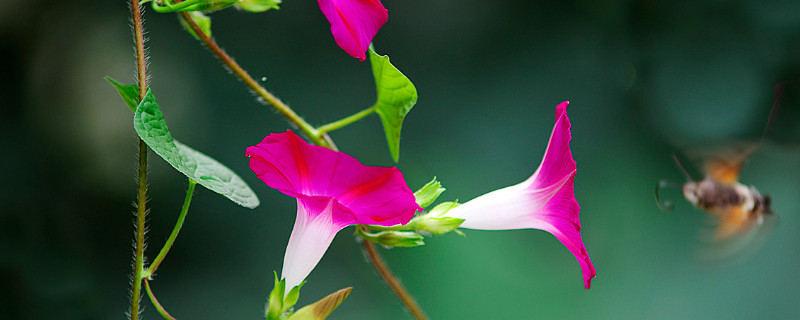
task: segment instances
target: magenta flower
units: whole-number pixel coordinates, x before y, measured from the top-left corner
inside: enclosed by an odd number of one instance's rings
[[[331,31],[337,44],[346,52],[352,56],[363,62],[366,58],[366,52],[370,43],[382,25],[386,23],[388,19],[388,11],[379,0],[318,0],[319,7],[331,25]]]
[[[287,290],[300,284],[316,265],[329,246],[337,232],[349,225],[362,224],[389,226],[408,223],[420,207],[416,204],[414,195],[405,182],[402,173],[396,168],[365,166],[349,155],[321,147],[310,145],[291,131],[278,134],[269,134],[259,144],[246,148],[246,156],[250,158],[250,169],[267,185],[297,199],[297,218],[287,246],[282,274],[286,281]]]
[[[569,102],[565,101],[557,106],[555,124],[542,162],[532,176],[521,183],[488,193],[465,203],[449,211],[444,215],[466,220],[459,226],[464,228],[488,230],[521,229],[530,228],[544,230],[551,233],[567,247],[581,265],[585,287],[590,289],[590,283],[596,272],[586,250],[580,234],[579,205],[574,196],[573,181],[576,171],[576,165],[568,145],[571,139],[570,124],[566,111]]]

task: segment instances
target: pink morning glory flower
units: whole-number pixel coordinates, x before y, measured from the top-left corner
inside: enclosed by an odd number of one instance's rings
[[[370,43],[379,30],[388,20],[388,11],[379,0],[318,0],[319,7],[328,21],[331,25],[331,32],[337,44],[346,52],[352,56],[363,62],[366,58],[366,52]]]
[[[518,184],[488,193],[465,203],[447,212],[445,216],[466,219],[459,227],[472,229],[491,230],[524,229],[530,228],[544,230],[552,234],[565,245],[570,252],[576,257],[581,266],[585,288],[590,288],[591,279],[595,277],[596,273],[582,240],[580,232],[581,228],[579,217],[580,206],[574,196],[573,181],[576,171],[576,165],[568,145],[571,139],[570,122],[566,112],[568,101],[557,105],[555,123],[544,157],[538,169],[526,180]]]
[[[347,226],[355,224],[390,226],[409,223],[416,211],[423,209],[416,204],[414,195],[407,185],[401,172],[395,167],[372,167],[363,165],[356,159],[344,153],[317,146],[310,145],[291,131],[268,135],[259,144],[246,148],[246,155],[250,160],[250,169],[267,185],[297,199],[297,217],[288,243],[283,266],[282,277],[286,279],[287,291],[301,283],[317,264],[331,243],[336,233]]]

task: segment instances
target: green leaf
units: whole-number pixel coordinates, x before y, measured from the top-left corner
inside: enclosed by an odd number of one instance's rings
[[[272,9],[278,10],[282,0],[241,0],[234,5],[241,9],[252,12],[263,12]]]
[[[211,37],[211,18],[199,11],[190,11],[188,13],[191,19],[196,23],[206,36]],[[180,19],[181,24],[185,30],[191,34],[195,39],[200,40],[199,35],[182,19]]]
[[[228,168],[212,158],[174,140],[171,135],[155,98],[152,92],[148,89],[146,96],[138,106],[134,115],[134,128],[139,136],[152,150],[176,169],[197,183],[228,198],[234,202],[245,207],[254,208],[259,205],[259,201],[255,194],[241,178]]]
[[[115,86],[118,91],[120,95],[128,106],[134,113],[139,103],[138,92],[138,85],[124,85],[116,81],[110,77],[106,75],[105,79]]]
[[[428,206],[432,204],[446,189],[442,187],[440,182],[436,180],[436,176],[432,180],[425,185],[419,190],[414,193],[415,198],[418,205],[423,208]]]
[[[310,305],[305,306],[293,314],[288,320],[324,320],[343,302],[352,290],[352,287],[348,287],[337,291]]]
[[[387,141],[393,159],[396,163],[399,158],[399,153],[400,135],[403,121],[405,117],[411,109],[416,103],[418,98],[416,89],[409,79],[402,74],[399,70],[390,63],[388,56],[377,55],[371,47],[369,50],[370,60],[377,90],[377,94],[376,111],[380,116],[384,129]]]

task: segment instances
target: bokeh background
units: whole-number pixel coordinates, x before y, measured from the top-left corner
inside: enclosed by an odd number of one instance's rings
[[[383,255],[432,319],[800,319],[800,107],[800,1],[574,1],[384,0],[391,19],[373,40],[378,52],[384,54],[417,85],[420,100],[405,121],[399,166],[413,190],[436,175],[448,189],[441,199],[463,201],[528,178],[541,160],[558,102],[569,100],[573,134],[572,149],[577,162],[576,195],[581,205],[582,235],[598,273],[590,290],[583,290],[579,264],[553,236],[537,229],[502,232],[475,231],[429,238],[423,248],[382,250]],[[134,62],[128,8],[125,1],[3,0],[0,4],[0,151],[0,271],[3,275],[0,319],[122,319],[128,307],[135,190],[136,141],[130,112],[103,76],[133,84]],[[160,301],[178,319],[260,319],[275,269],[279,271],[295,212],[295,201],[263,185],[248,169],[243,150],[269,133],[285,131],[289,124],[256,100],[211,54],[182,30],[175,16],[145,11],[151,83],[175,137],[229,165],[255,189],[263,205],[251,211],[199,187],[183,230],[152,284]],[[315,0],[286,0],[280,11],[254,14],[229,9],[212,14],[214,38],[244,67],[313,124],[323,124],[370,106],[375,97],[369,64],[352,59],[336,46]],[[784,82],[783,100],[762,144],[749,159],[740,180],[772,195],[779,222],[757,250],[732,262],[698,259],[699,234],[708,227],[707,216],[684,201],[676,189],[663,194],[678,205],[672,213],[661,212],[654,202],[654,186],[658,180],[684,181],[670,156],[694,148],[760,137],[773,104],[773,87]],[[341,232],[302,290],[301,306],[348,285],[356,289],[330,319],[408,319],[407,314],[365,260],[349,229]],[[187,182],[151,152],[148,256],[153,258],[174,225]],[[331,134],[341,149],[370,165],[392,165],[377,116]],[[145,299],[145,319],[160,318]],[[699,163],[686,161],[689,171],[699,177]]]

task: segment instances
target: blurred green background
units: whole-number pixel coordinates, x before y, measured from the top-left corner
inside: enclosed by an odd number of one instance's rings
[[[414,190],[436,175],[448,188],[441,200],[465,200],[527,178],[540,162],[558,103],[569,99],[573,136],[572,149],[577,162],[576,195],[582,207],[583,237],[598,273],[591,290],[583,290],[579,264],[553,236],[537,229],[505,232],[466,231],[466,239],[453,234],[429,238],[423,248],[382,250],[390,265],[433,319],[800,319],[800,111],[800,1],[573,1],[383,0],[391,17],[374,41],[375,46],[414,82],[421,98],[404,123],[399,167]],[[1,319],[122,319],[127,311],[135,192],[136,141],[129,111],[104,76],[133,84],[134,64],[128,7],[125,1],[3,0],[0,4],[0,99],[0,142],[3,185],[0,190],[0,271],[3,275]],[[243,151],[269,133],[287,130],[287,122],[261,104],[200,45],[182,30],[175,16],[156,14],[147,8],[145,18],[149,49],[150,82],[175,137],[229,165],[250,183],[263,203],[257,210],[247,210],[199,187],[182,233],[151,285],[160,300],[177,319],[260,319],[295,216],[295,201],[263,185],[249,170]],[[375,97],[369,64],[352,59],[336,46],[315,0],[286,0],[280,11],[254,14],[229,9],[212,14],[214,38],[257,78],[266,77],[265,86],[318,126],[370,106]],[[698,235],[707,225],[706,215],[684,202],[678,190],[667,190],[664,196],[678,203],[675,211],[664,214],[654,204],[653,189],[659,179],[683,180],[670,155],[695,145],[759,137],[773,102],[773,86],[786,84],[785,97],[765,142],[750,158],[740,180],[772,195],[779,223],[758,250],[734,263],[697,259]],[[398,302],[367,263],[348,229],[341,232],[302,290],[301,306],[345,286],[356,288],[330,319],[408,319]],[[173,226],[187,185],[183,177],[151,153],[148,254],[152,259]],[[331,134],[341,149],[370,165],[392,165],[377,116]],[[145,319],[160,318],[146,301]],[[697,163],[686,163],[697,176]]]

